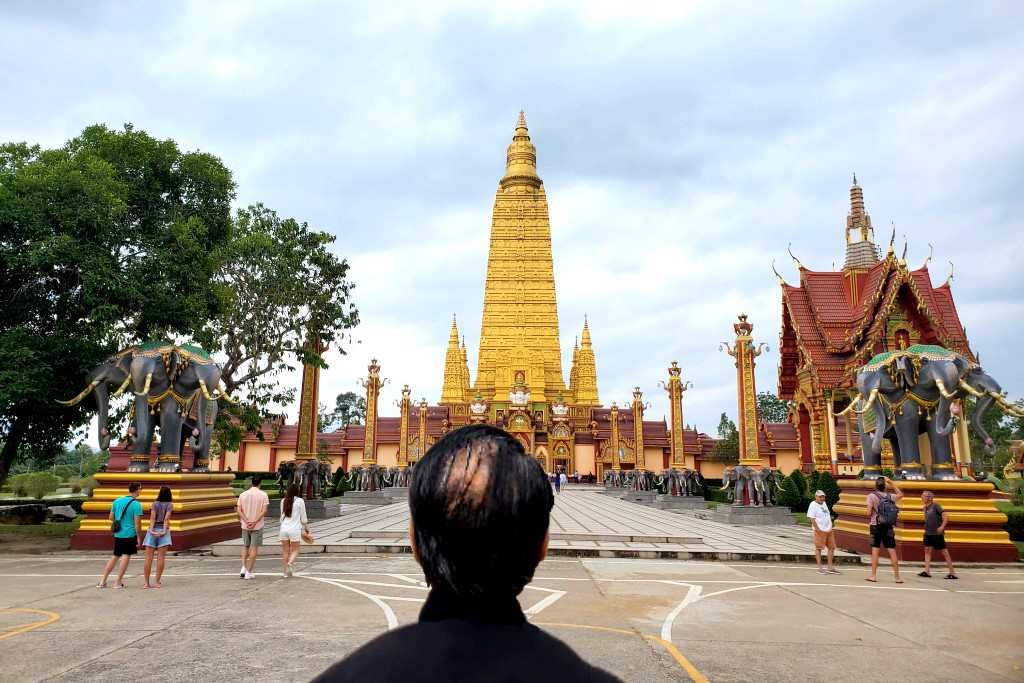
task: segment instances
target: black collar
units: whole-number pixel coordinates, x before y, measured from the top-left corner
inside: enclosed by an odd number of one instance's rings
[[[449,619],[460,619],[485,623],[516,625],[525,623],[526,619],[515,596],[510,595],[500,596],[475,596],[471,598],[462,598],[449,589],[435,586],[431,590],[419,616],[419,622],[439,621]]]

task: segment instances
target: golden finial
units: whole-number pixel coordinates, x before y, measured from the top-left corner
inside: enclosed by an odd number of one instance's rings
[[[782,286],[786,284],[784,279],[776,269],[775,261],[773,258],[772,263],[772,269],[777,279]]]
[[[928,243],[929,249],[929,253],[921,267],[921,269],[926,268],[932,259],[933,255],[933,245],[930,243]]]
[[[803,270],[805,268],[798,258],[793,254],[791,247],[791,242],[787,245],[787,250],[791,258],[799,269]]]
[[[949,261],[950,271],[948,276],[943,285],[948,287],[954,278],[954,265],[952,261]]]

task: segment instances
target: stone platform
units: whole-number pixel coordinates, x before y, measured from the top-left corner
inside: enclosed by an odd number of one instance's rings
[[[929,481],[896,481],[905,497],[898,505],[900,512],[895,529],[897,552],[901,560],[917,561],[923,559],[923,514],[921,496],[922,491],[929,490],[935,494],[935,500],[951,515],[945,534],[946,543],[954,560],[958,562],[1018,562],[1019,554],[1004,528],[1008,517],[995,506],[995,501],[1002,499],[989,482]],[[863,553],[871,553],[866,503],[867,495],[874,490],[874,480],[840,480],[841,496],[835,510],[839,516],[835,524],[837,544],[841,547]]]
[[[364,505],[390,505],[399,499],[386,493],[387,489],[382,489],[375,491],[346,491],[342,496],[343,503],[348,503]]]
[[[707,510],[707,501],[701,496],[674,496],[666,494],[658,494],[652,504],[653,507],[664,510]]]
[[[720,505],[713,511],[708,511],[706,518],[713,521],[727,524],[755,526],[794,525],[793,515],[789,508],[772,506],[750,506]]]
[[[745,527],[721,523],[624,501],[595,491],[574,491],[570,489],[556,495],[551,519],[549,554],[553,556],[671,559],[787,561],[813,561],[812,533],[808,527]],[[304,545],[304,552],[363,554],[410,553],[408,538],[409,510],[408,504],[367,506],[347,515],[347,494],[341,501],[342,517],[312,523],[315,543]],[[263,552],[273,554],[281,552],[276,541],[277,520],[268,522]],[[240,539],[213,545],[214,555],[236,556]],[[837,553],[837,562],[860,562],[856,554]]]
[[[82,507],[87,516],[71,539],[71,548],[78,550],[109,550],[112,546],[109,515],[113,501],[128,493],[127,488],[130,482],[142,482],[142,489],[139,500],[143,507],[142,530],[148,530],[150,508],[162,486],[170,487],[173,500],[172,516],[170,523],[173,550],[181,550],[209,544],[240,536],[240,527],[236,511],[236,498],[230,485],[235,475],[230,473],[98,473],[94,475],[99,485],[92,492],[90,498]]]

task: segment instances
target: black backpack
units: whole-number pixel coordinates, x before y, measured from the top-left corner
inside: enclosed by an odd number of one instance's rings
[[[899,511],[897,506],[889,494],[876,494],[879,499],[876,514],[876,524],[884,526],[892,526],[897,522]]]

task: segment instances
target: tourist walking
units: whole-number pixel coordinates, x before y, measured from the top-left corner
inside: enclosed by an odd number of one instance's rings
[[[532,579],[537,566],[546,556],[550,514],[555,499],[547,476],[537,460],[526,456],[520,442],[507,432],[485,424],[475,424],[448,432],[418,462],[410,483],[410,540],[414,557],[420,565],[430,590],[417,622],[390,631],[369,642],[320,675],[315,681],[456,681],[603,682],[618,679],[589,664],[558,639],[528,622],[516,597]]]
[[[836,574],[841,573],[834,568],[834,555],[836,547],[835,536],[831,514],[826,502],[826,497],[824,491],[818,489],[815,494],[815,498],[810,504],[806,515],[810,519],[814,534],[815,557],[818,573],[825,574]],[[827,549],[827,569],[822,569],[822,559],[821,555],[823,549]]]
[[[251,479],[251,486],[238,497],[237,508],[242,530],[242,542],[240,579],[255,579],[254,569],[259,549],[263,541],[263,532],[265,524],[265,518],[269,505],[269,495],[260,489],[261,479],[260,475],[254,475]]]
[[[279,539],[281,543],[282,553],[283,576],[288,577],[293,575],[295,561],[299,555],[303,533],[308,533],[308,521],[304,501],[299,495],[299,486],[293,482],[287,489],[286,497],[282,500],[280,522]]]
[[[880,549],[883,545],[887,550],[892,566],[896,583],[900,584],[905,582],[900,577],[895,538],[895,525],[898,515],[898,508],[896,504],[904,495],[892,480],[887,477],[877,477],[875,484],[876,490],[867,495],[867,511],[869,519],[869,528],[871,539],[871,562],[870,575],[866,580],[870,582],[877,582],[877,570],[879,559]],[[892,487],[892,493],[887,492],[888,487]]]
[[[115,585],[119,589],[125,589],[123,579],[132,555],[138,553],[138,545],[141,534],[141,518],[143,511],[141,504],[137,500],[141,492],[141,482],[131,482],[128,487],[129,494],[116,499],[112,504],[109,518],[113,535],[113,553],[107,562],[97,588],[107,588],[107,579],[120,558],[120,566]]]
[[[949,513],[944,510],[940,504],[934,502],[934,493],[926,490],[921,494],[924,517],[924,534],[923,538],[924,552],[924,570],[917,575],[926,578],[931,578],[930,569],[932,553],[933,549],[941,551],[947,567],[946,579],[954,580],[958,579],[953,566],[951,556],[945,542],[944,533],[949,521]]]
[[[561,478],[560,473],[556,470],[554,473],[554,485],[556,493],[560,493],[561,487]]]
[[[161,486],[156,501],[152,504],[149,527],[142,545],[145,549],[144,572],[144,583],[143,588],[162,588],[162,576],[165,566],[165,556],[172,543],[170,528],[170,521],[172,513],[172,494],[169,486]],[[150,576],[155,553],[157,557],[155,583],[150,585]]]
[[[561,487],[563,488],[567,487],[568,479],[567,473],[566,475],[565,471],[561,472],[559,476],[561,480]]]

